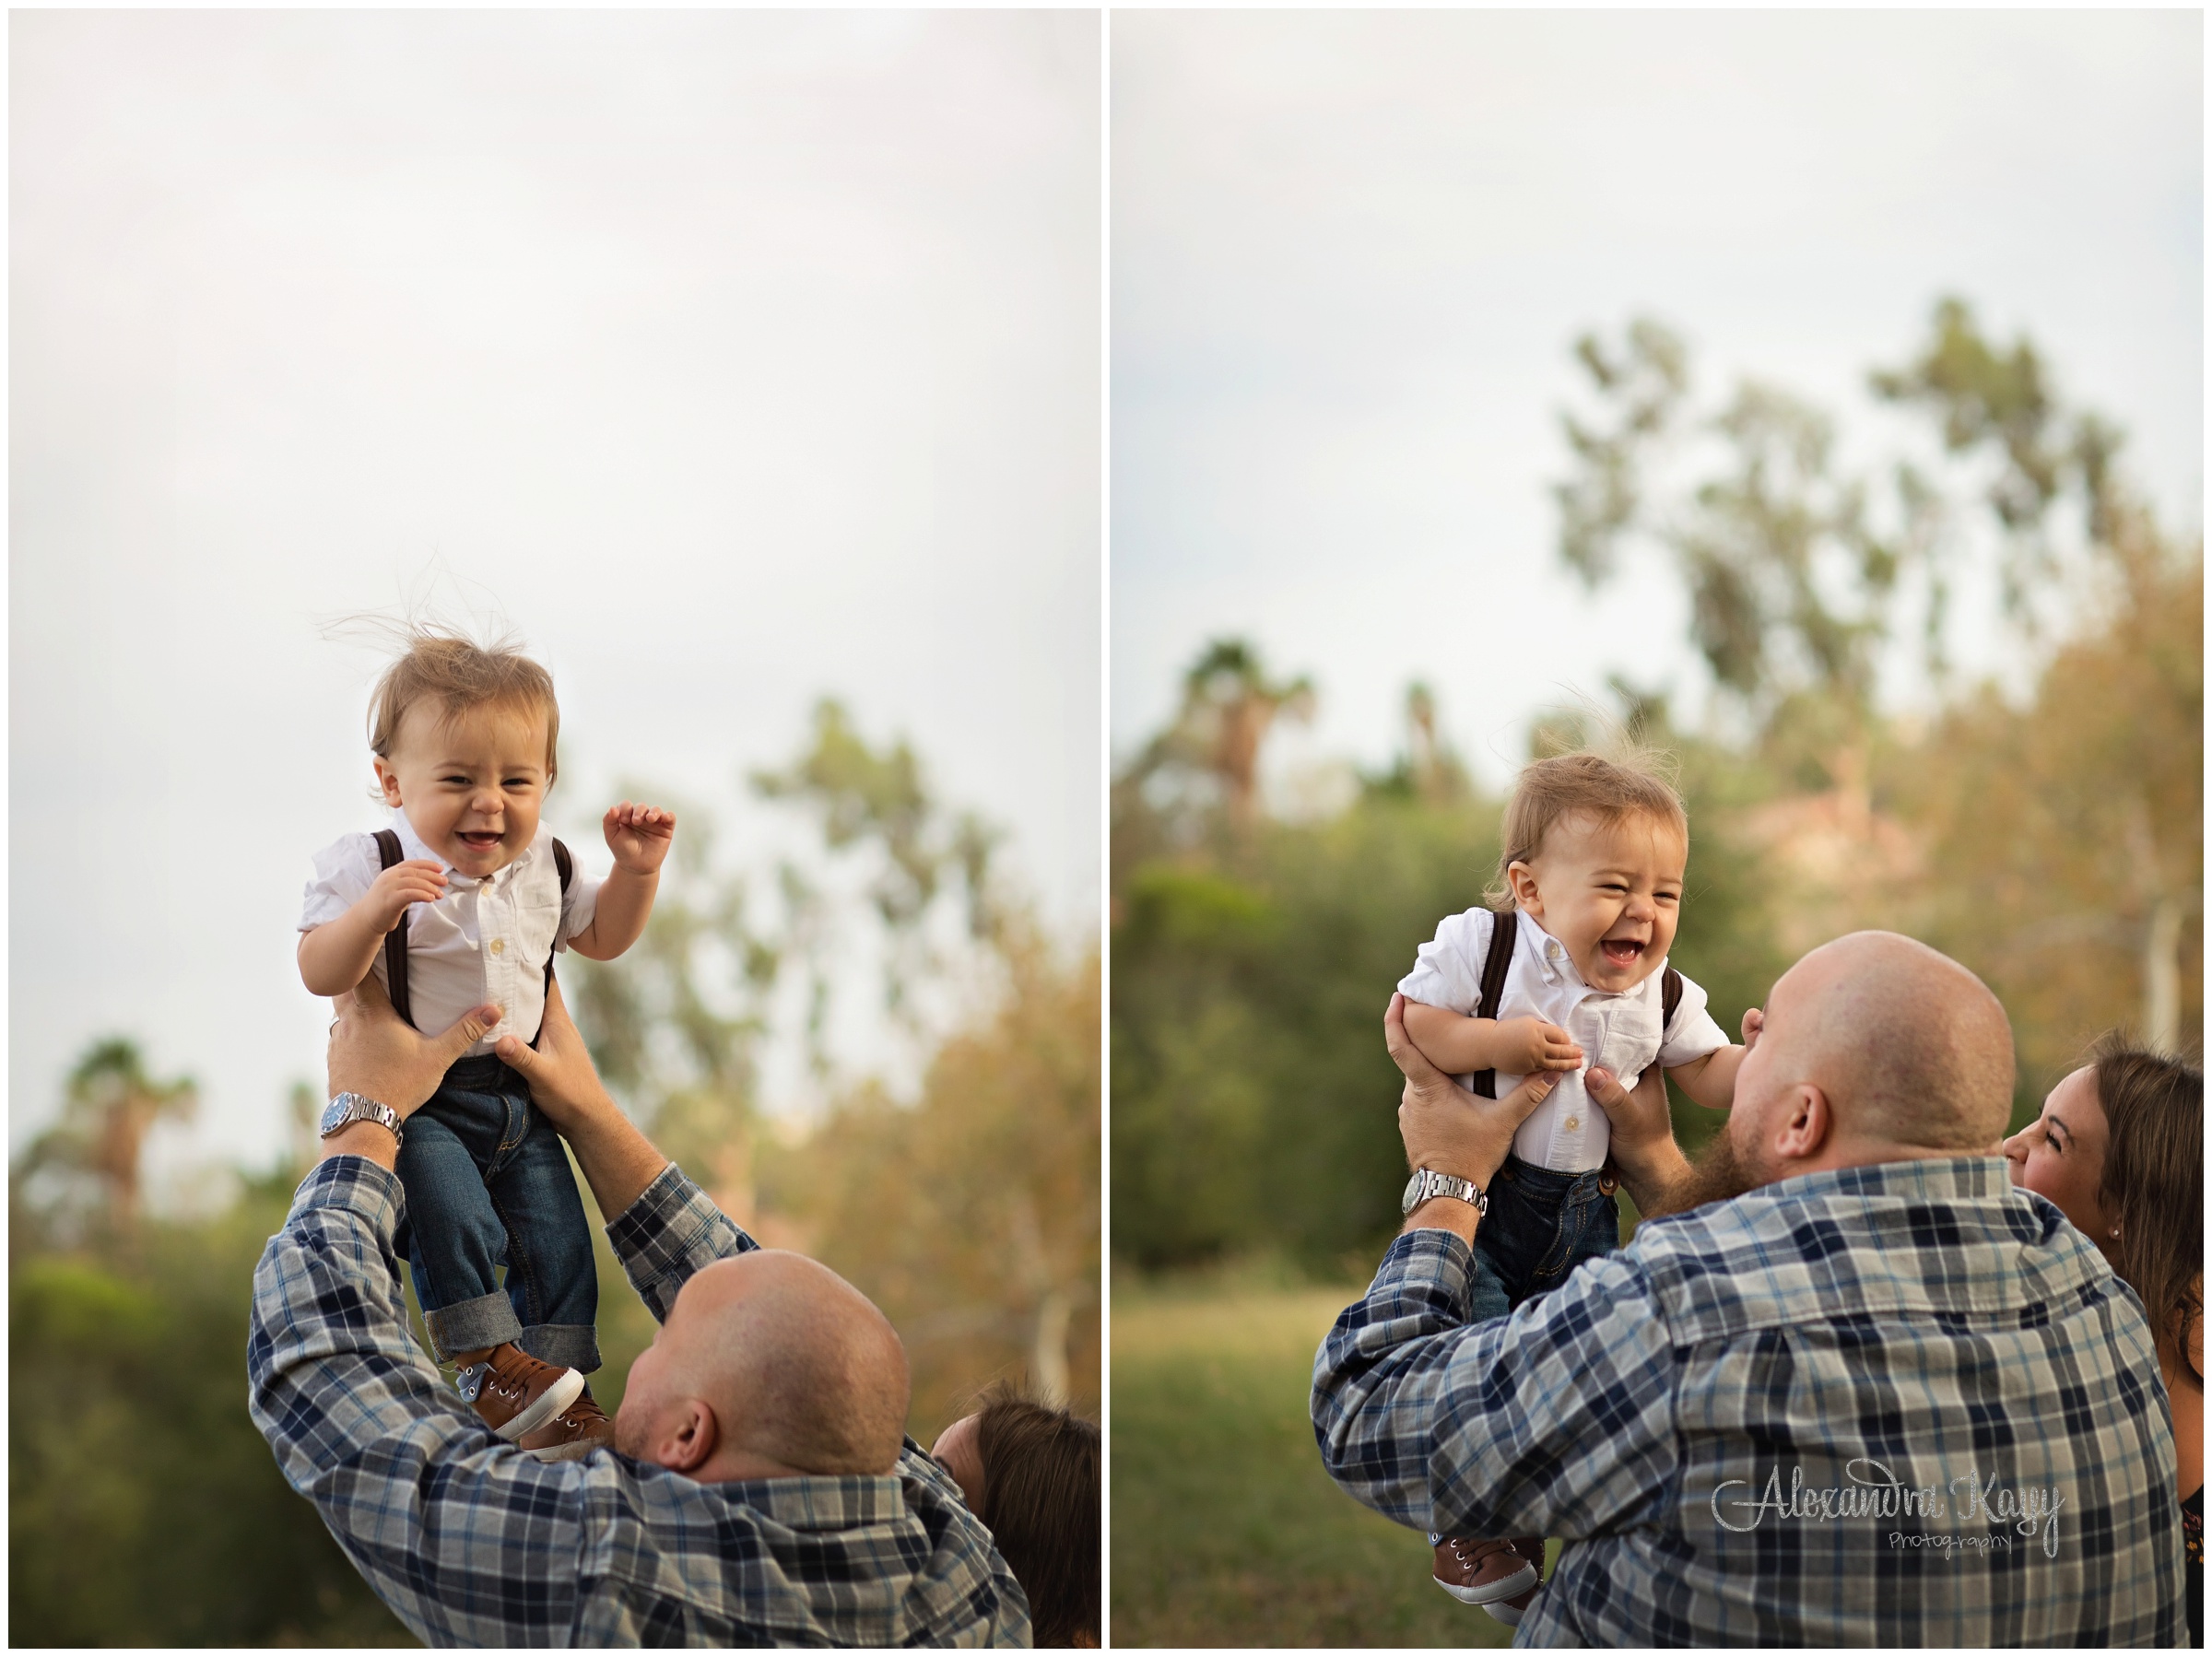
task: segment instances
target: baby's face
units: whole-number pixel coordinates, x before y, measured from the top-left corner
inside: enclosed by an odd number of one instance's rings
[[[1584,814],[1553,825],[1536,859],[1510,865],[1518,905],[1563,945],[1587,983],[1609,993],[1623,992],[1642,981],[1669,953],[1677,928],[1688,853],[1685,835],[1665,820],[1640,815],[1609,824]]]
[[[462,874],[480,879],[508,865],[526,852],[536,833],[547,787],[547,721],[543,712],[493,702],[448,716],[442,705],[427,699],[411,705],[401,721],[390,759],[376,759],[375,770],[387,805],[402,808],[424,844]]]

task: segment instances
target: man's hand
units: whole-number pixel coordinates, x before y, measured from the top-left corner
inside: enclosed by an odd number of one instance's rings
[[[524,1077],[530,1088],[533,1103],[563,1136],[573,1139],[579,1128],[605,1113],[621,1114],[597,1075],[582,1038],[567,1012],[558,981],[548,996],[535,1049],[511,1033],[497,1042],[497,1055]]]
[[[603,821],[604,834],[618,868],[634,875],[648,876],[657,874],[671,845],[676,820],[674,813],[663,808],[623,801],[607,812]]]
[[[1647,1216],[1665,1211],[1665,1193],[1688,1166],[1673,1136],[1664,1070],[1655,1063],[1647,1067],[1633,1092],[1624,1089],[1612,1072],[1595,1066],[1585,1074],[1585,1086],[1592,1099],[1606,1111],[1610,1126],[1610,1158],[1640,1214]]]
[[[1583,1064],[1583,1052],[1565,1029],[1532,1016],[1498,1021],[1493,1041],[1502,1045],[1495,1068],[1507,1074],[1527,1075],[1542,1071],[1574,1071]]]
[[[404,1120],[421,1107],[436,1090],[446,1070],[499,1023],[503,1010],[496,1005],[479,1005],[438,1036],[425,1037],[397,1017],[380,981],[371,972],[353,992],[335,999],[338,1016],[332,1028],[327,1052],[328,1098],[348,1091],[386,1105]],[[390,1134],[374,1122],[356,1122],[324,1141],[324,1156],[359,1153],[390,1169],[395,1163],[397,1146]]]
[[[380,934],[390,932],[411,905],[419,902],[433,903],[445,897],[448,884],[441,864],[434,860],[421,859],[402,862],[381,872],[361,901]]]
[[[1486,1190],[1510,1150],[1515,1132],[1554,1087],[1554,1075],[1541,1072],[1530,1075],[1504,1099],[1485,1099],[1463,1090],[1422,1054],[1405,1029],[1403,994],[1394,994],[1385,1017],[1386,1046],[1406,1081],[1397,1116],[1409,1168],[1423,1168],[1469,1180]],[[1429,1225],[1452,1229],[1471,1240],[1477,1212],[1469,1205],[1437,1198],[1416,1211],[1408,1227]]]
[[[548,995],[535,1049],[509,1034],[497,1044],[498,1056],[523,1075],[530,1088],[533,1103],[569,1142],[606,1219],[612,1221],[627,1210],[669,1164],[610,1098],[597,1075],[582,1038],[567,1013],[558,981]]]

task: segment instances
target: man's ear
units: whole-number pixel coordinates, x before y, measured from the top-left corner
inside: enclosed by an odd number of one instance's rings
[[[1516,860],[1508,865],[1507,881],[1518,909],[1535,919],[1541,919],[1543,909],[1537,881],[1534,872],[1526,863]]]
[[[401,808],[403,805],[397,773],[382,757],[371,758],[375,775],[385,804],[394,808]]]
[[[1806,1161],[1818,1157],[1826,1146],[1834,1128],[1832,1109],[1822,1091],[1811,1083],[1802,1083],[1793,1087],[1780,1113],[1782,1122],[1773,1145],[1778,1157],[1788,1161]]]
[[[686,1397],[668,1407],[649,1445],[649,1459],[670,1471],[688,1474],[707,1462],[714,1454],[719,1443],[719,1428],[712,1407],[702,1400]]]

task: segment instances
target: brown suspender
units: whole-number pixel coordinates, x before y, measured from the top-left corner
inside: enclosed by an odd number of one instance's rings
[[[409,929],[408,914],[404,910],[396,924],[386,935],[384,945],[388,995],[394,1011],[412,1026],[407,973],[406,940]],[[374,833],[382,868],[389,869],[405,860],[396,831],[386,829]],[[573,865],[570,852],[558,838],[552,839],[552,849],[561,890],[565,897],[571,882]],[[545,969],[547,992],[549,995],[554,980],[553,955],[558,951],[549,951]]]
[[[1519,929],[1518,911],[1510,911],[1494,914],[1491,936],[1486,957],[1480,986],[1480,1016],[1496,1020]],[[1496,1073],[1494,1069],[1475,1073],[1472,1078],[1473,1091],[1482,1098],[1495,1099]]]
[[[1518,911],[1506,911],[1495,915],[1490,941],[1487,950],[1480,986],[1481,999],[1479,1016],[1496,1019],[1519,930]],[[1679,973],[1669,965],[1662,979],[1663,1040],[1677,1012],[1683,995],[1683,981]],[[1473,1091],[1480,1097],[1495,1099],[1496,1071],[1487,1069],[1472,1075]]]

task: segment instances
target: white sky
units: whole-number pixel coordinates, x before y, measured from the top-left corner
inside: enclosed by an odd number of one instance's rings
[[[504,614],[555,671],[565,739],[556,823],[594,822],[618,773],[719,804],[724,840],[747,836],[742,772],[795,753],[818,695],[843,696],[870,736],[909,735],[945,796],[1011,828],[1010,861],[1065,935],[1095,932],[1100,875],[1100,31],[1096,14],[416,13],[16,13],[11,17],[11,1143],[52,1114],[67,1064],[96,1034],[134,1033],[159,1073],[193,1072],[205,1092],[195,1154],[263,1158],[279,1144],[285,1087],[319,1070],[327,1010],[297,982],[294,928],[311,852],[349,828],[373,827],[361,714],[377,660],[323,639],[320,619],[394,602],[442,570],[441,601]]]
[[[2202,524],[2202,22],[2193,12],[1426,12],[1116,13],[1112,20],[1112,745],[1125,755],[1171,714],[1182,671],[1213,635],[1250,636],[1277,673],[1312,672],[1322,695],[1317,726],[1278,745],[1286,757],[1347,754],[1381,764],[1400,743],[1403,687],[1418,676],[1436,686],[1446,727],[1493,784],[1521,758],[1527,714],[1569,687],[1601,694],[1608,670],[1697,693],[1680,593],[1653,570],[1592,599],[1559,567],[1549,484],[1566,472],[1556,412],[1583,386],[1570,341],[1651,311],[1685,331],[1708,396],[1750,370],[1814,397],[1862,437],[1866,369],[1902,362],[1924,337],[1936,297],[1959,292],[2002,341],[2025,328],[2056,370],[2063,392],[2117,418],[2132,434],[2124,458],[2172,527]],[[1966,604],[1969,661],[2002,666],[2003,640]]]

